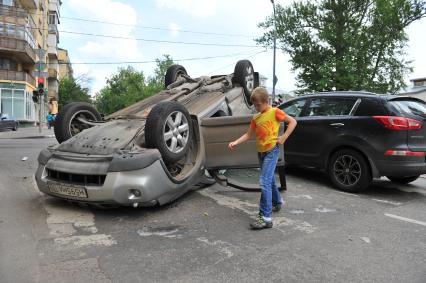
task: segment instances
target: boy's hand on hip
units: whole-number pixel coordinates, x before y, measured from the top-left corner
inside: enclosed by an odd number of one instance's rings
[[[279,136],[277,142],[279,144],[284,144],[285,140],[286,142],[286,137],[282,136]]]

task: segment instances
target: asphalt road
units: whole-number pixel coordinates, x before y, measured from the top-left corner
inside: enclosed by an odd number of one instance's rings
[[[287,176],[289,189],[285,196],[286,204],[282,211],[274,215],[274,229],[260,231],[248,230],[248,219],[257,213],[259,194],[244,192],[218,185],[192,191],[172,204],[157,208],[123,208],[103,210],[75,205],[43,195],[36,188],[33,178],[38,152],[44,147],[55,142],[51,131],[43,130],[42,138],[26,138],[30,136],[40,136],[35,129],[20,129],[17,133],[0,131],[0,282],[236,282],[426,282],[426,177],[405,186],[397,185],[385,179],[376,180],[369,190],[361,194],[348,194],[333,189],[324,175],[309,169],[290,169]],[[243,180],[257,182],[257,170],[232,172]]]

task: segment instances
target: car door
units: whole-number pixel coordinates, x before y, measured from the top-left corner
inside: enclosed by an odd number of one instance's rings
[[[308,101],[302,117],[299,118],[297,127],[298,131],[298,143],[295,147],[295,150],[287,153],[286,160],[290,162],[294,161],[299,164],[321,168],[324,164],[325,155],[328,147],[332,145],[337,138],[344,133],[351,123],[351,117],[356,106],[358,99],[354,97],[347,97],[326,96],[322,97],[311,97]]]
[[[305,110],[308,99],[309,98],[305,97],[292,100],[282,104],[278,107],[286,113],[296,119],[297,123],[297,126],[291,135],[287,140],[284,146],[285,159],[287,163],[292,163],[294,164],[303,163],[303,159],[304,149],[306,145],[307,141],[305,138],[304,128],[303,124],[305,119],[303,118],[304,108]]]
[[[229,116],[223,117],[205,118],[200,121],[200,125],[201,133],[203,136],[206,158],[205,168],[210,169],[244,168],[252,168],[259,167],[254,135],[250,140],[237,146],[231,151],[228,147],[229,142],[233,141],[245,133],[249,128],[252,115],[246,116]],[[279,165],[282,165],[283,159],[279,158]],[[280,132],[282,133],[283,127],[281,127]],[[282,145],[281,150],[280,156],[282,156]]]

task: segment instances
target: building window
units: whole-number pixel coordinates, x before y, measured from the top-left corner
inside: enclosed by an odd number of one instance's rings
[[[26,92],[22,89],[8,89],[2,88],[4,89],[0,89],[0,105],[1,113],[6,114],[14,117],[18,120],[34,120],[35,115],[34,114],[34,104],[32,101],[30,92]]]
[[[54,25],[58,24],[57,17],[56,13],[50,13],[49,16],[49,24],[54,24]]]
[[[4,70],[17,71],[18,67],[16,62],[12,60],[5,58],[0,58],[0,70]]]
[[[14,0],[0,0],[0,4],[2,5],[11,6],[15,6]]]
[[[414,81],[414,86],[421,86],[425,85],[425,81]]]

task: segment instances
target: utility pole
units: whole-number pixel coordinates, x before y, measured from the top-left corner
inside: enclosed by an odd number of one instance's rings
[[[276,22],[275,9],[275,5],[274,0],[271,0],[271,2],[273,6],[273,10],[274,28],[273,49],[273,79],[272,98],[272,102],[276,101],[275,100],[275,86],[277,81],[276,78],[275,69],[276,71],[276,36],[277,38],[276,29]]]

